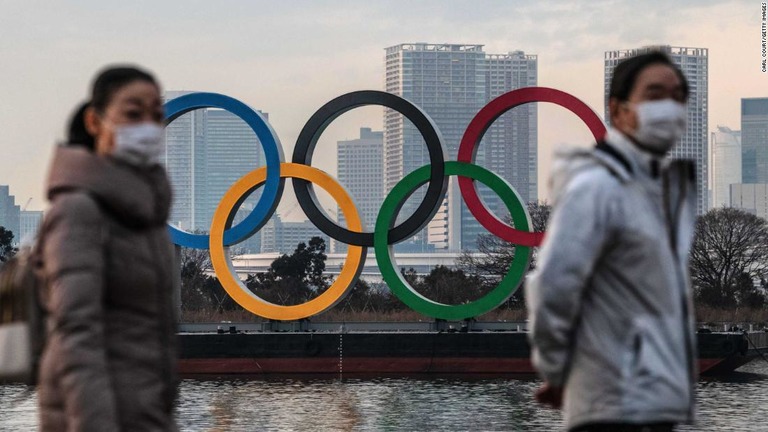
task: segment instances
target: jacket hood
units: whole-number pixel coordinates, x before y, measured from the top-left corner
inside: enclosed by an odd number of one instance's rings
[[[659,165],[665,165],[665,158],[661,158],[641,150],[634,145],[626,137],[616,130],[609,127],[604,141],[610,148],[610,152],[602,151],[598,148],[567,147],[555,152],[549,186],[553,197],[553,202],[556,202],[563,189],[576,175],[584,170],[600,166],[604,167],[621,182],[626,182],[636,175],[646,177],[651,175],[651,165],[653,161]]]
[[[57,194],[75,190],[87,191],[95,197],[101,206],[122,223],[129,226],[140,227],[162,225],[168,220],[171,198],[171,189],[164,168],[160,165],[145,167],[138,167],[126,164],[107,157],[102,157],[81,148],[65,147],[56,147],[46,186],[48,199],[52,201]]]

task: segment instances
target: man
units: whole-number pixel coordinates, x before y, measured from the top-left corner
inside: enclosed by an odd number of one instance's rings
[[[695,221],[695,172],[691,162],[668,160],[665,156],[685,131],[688,85],[682,73],[664,53],[653,52],[627,59],[615,68],[609,95],[610,125],[605,140],[592,149],[574,150],[559,155],[552,172],[553,214],[539,256],[539,263],[526,288],[531,330],[532,360],[545,382],[534,397],[540,402],[564,409],[566,427],[573,431],[671,431],[677,423],[692,421],[696,370],[691,295],[686,265]]]

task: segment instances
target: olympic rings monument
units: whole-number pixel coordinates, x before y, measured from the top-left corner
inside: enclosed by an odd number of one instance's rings
[[[275,321],[292,321],[304,319],[324,312],[343,299],[355,284],[363,268],[368,248],[374,247],[376,261],[384,281],[396,296],[411,309],[436,319],[459,320],[475,317],[495,309],[519,288],[531,259],[531,248],[542,243],[544,232],[530,232],[531,222],[526,207],[512,186],[496,174],[474,163],[475,153],[485,132],[497,118],[514,107],[533,102],[554,103],[571,111],[583,121],[597,141],[603,138],[606,130],[600,118],[582,101],[560,90],[542,87],[527,87],[508,92],[489,102],[471,120],[461,140],[456,161],[446,161],[446,151],[440,132],[426,112],[406,99],[386,92],[366,90],[347,93],[328,102],[313,114],[300,133],[290,162],[285,162],[279,139],[265,118],[241,102],[228,96],[212,93],[191,93],[165,102],[166,124],[193,110],[207,108],[225,109],[243,119],[258,137],[264,151],[266,166],[248,173],[235,182],[222,198],[214,214],[209,235],[189,233],[168,225],[172,240],[177,246],[209,250],[214,271],[224,289],[243,308],[256,315]],[[449,176],[457,176],[461,194],[471,214],[491,233],[515,245],[515,258],[506,274],[495,288],[484,296],[466,304],[448,305],[433,301],[421,295],[406,282],[396,267],[392,245],[407,239],[426,226],[438,210],[446,194]],[[413,123],[423,137],[427,147],[430,163],[405,176],[384,198],[373,232],[365,232],[354,202],[340,183],[328,174],[310,165],[318,139],[330,123],[345,112],[366,105],[380,105],[397,111]],[[291,178],[298,202],[310,221],[331,238],[349,245],[347,258],[339,275],[328,289],[313,299],[299,305],[279,305],[264,300],[245,287],[233,268],[228,248],[247,239],[258,231],[274,213],[280,200],[285,178]],[[499,195],[512,217],[514,228],[494,216],[481,200],[474,184],[479,181]],[[337,225],[318,207],[313,185],[324,189],[336,201],[348,224],[347,228]],[[398,225],[394,225],[400,208],[414,191],[424,184],[428,186],[425,196],[412,215]],[[258,188],[263,188],[262,193],[252,212],[233,226],[234,216],[243,200]]]

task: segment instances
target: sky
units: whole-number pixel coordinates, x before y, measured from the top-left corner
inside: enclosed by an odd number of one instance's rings
[[[655,0],[641,2],[618,0],[578,1],[451,0],[431,1],[306,1],[84,1],[46,2],[30,0],[0,0],[0,184],[8,184],[22,207],[31,197],[30,211],[45,208],[44,183],[54,144],[63,138],[65,124],[75,106],[86,98],[92,77],[106,64],[135,63],[154,72],[165,89],[222,92],[268,113],[289,161],[294,141],[307,119],[325,102],[344,93],[364,89],[384,90],[384,47],[413,42],[484,44],[486,53],[504,53],[518,49],[538,56],[538,85],[560,89],[579,97],[603,117],[603,52],[659,44],[709,49],[709,131],[720,125],[740,128],[740,97],[768,97],[768,74],[761,71],[760,33],[761,1],[686,0],[674,2]],[[563,108],[539,104],[540,198],[548,197],[546,182],[552,150],[561,145],[589,145],[591,138],[585,126]],[[381,109],[361,108],[344,115],[325,132],[316,152],[317,166],[334,173],[335,141],[356,138],[359,126],[381,128]]]

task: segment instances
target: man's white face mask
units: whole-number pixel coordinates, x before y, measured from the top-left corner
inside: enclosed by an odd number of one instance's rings
[[[144,166],[158,163],[160,156],[164,150],[164,128],[152,122],[142,122],[144,123],[117,126],[115,129],[115,147],[112,155],[116,158],[130,163],[135,165]]]
[[[642,148],[650,152],[661,155],[666,154],[684,134],[686,128],[687,114],[685,105],[670,99],[641,102],[635,105],[638,123],[638,127],[633,136]]]

